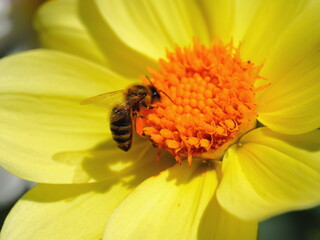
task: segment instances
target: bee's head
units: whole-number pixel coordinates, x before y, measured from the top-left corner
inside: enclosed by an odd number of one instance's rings
[[[153,103],[155,101],[159,101],[161,98],[160,94],[157,89],[153,86],[150,86],[150,88],[152,95],[152,99]]]

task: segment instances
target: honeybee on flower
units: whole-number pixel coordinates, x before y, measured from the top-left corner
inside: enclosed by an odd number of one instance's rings
[[[123,1],[119,0],[71,1],[49,1],[38,13],[35,25],[45,48],[10,57],[0,61],[2,92],[1,121],[3,151],[0,155],[1,166],[24,178],[41,183],[19,201],[7,219],[1,234],[6,239],[46,239],[50,236],[55,239],[178,239],[256,239],[258,222],[283,212],[317,206],[320,201],[319,129],[320,115],[314,107],[319,105],[319,69],[318,46],[320,35],[317,30],[320,5],[319,1],[305,1],[290,3],[286,1],[261,1],[252,6],[250,2],[225,4],[221,1]],[[160,89],[171,98],[161,97],[154,108],[139,108],[139,134],[149,139],[137,137],[129,152],[120,151],[114,145],[111,134],[105,127],[105,109],[79,105],[82,100],[100,93],[125,89],[144,74],[149,75],[156,89]],[[158,163],[153,159],[159,150],[163,153]]]

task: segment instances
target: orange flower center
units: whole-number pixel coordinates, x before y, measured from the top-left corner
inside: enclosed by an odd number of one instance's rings
[[[175,158],[177,162],[181,162],[183,157],[187,157],[190,165],[193,156],[199,156],[205,158],[217,159],[221,158],[227,147],[236,142],[238,138],[246,132],[254,128],[256,124],[256,117],[255,92],[254,83],[259,77],[258,72],[261,67],[257,67],[249,61],[243,61],[240,57],[239,48],[234,48],[232,43],[225,45],[217,39],[208,47],[195,40],[192,48],[183,48],[177,47],[174,52],[167,52],[167,60],[159,59],[160,66],[159,70],[149,69],[153,84],[160,91],[161,101],[156,103],[157,107],[153,109],[142,109],[140,113],[143,117],[137,120],[137,132],[151,140],[156,147],[169,151]],[[148,82],[145,77],[144,82]]]

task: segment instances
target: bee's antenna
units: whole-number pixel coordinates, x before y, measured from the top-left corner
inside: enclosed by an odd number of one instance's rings
[[[168,98],[173,104],[173,100],[169,97],[170,96],[168,95],[162,90],[158,90],[159,93],[163,93],[166,97],[168,97]],[[152,82],[149,76],[147,75],[145,75],[145,76],[149,82],[151,86],[155,87]]]
[[[159,93],[163,93],[173,104],[173,100],[169,97],[170,96],[166,94],[163,90],[159,90]]]
[[[151,86],[154,86],[149,76],[147,75],[145,75],[146,78],[149,82]]]

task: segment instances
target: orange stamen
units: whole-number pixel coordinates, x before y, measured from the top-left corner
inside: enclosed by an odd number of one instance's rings
[[[215,158],[221,157],[220,152],[224,152],[228,146],[236,141],[241,135],[255,127],[256,115],[255,92],[264,88],[254,89],[254,82],[261,77],[257,74],[261,68],[248,61],[241,60],[239,48],[234,48],[232,43],[225,45],[217,39],[208,47],[195,40],[192,48],[184,48],[176,47],[175,52],[167,52],[167,60],[159,59],[160,70],[148,69],[152,77],[152,83],[158,89],[166,93],[167,97],[161,94],[162,98],[155,109],[142,109],[140,114],[144,116],[139,122],[139,129],[143,128],[143,135],[148,137],[159,149],[167,149],[175,158],[180,163],[185,156],[191,165],[193,156],[203,156]]]

